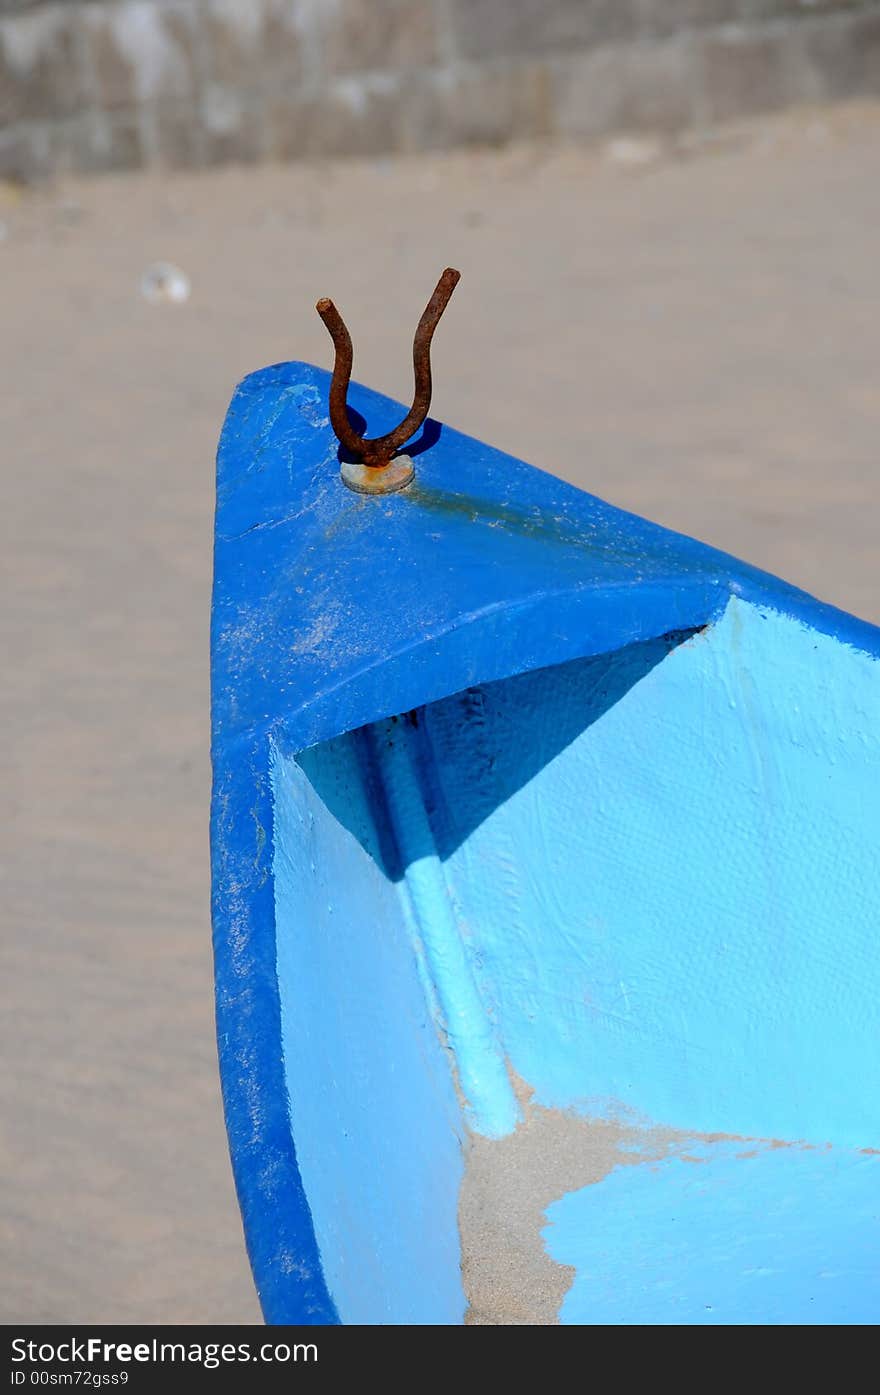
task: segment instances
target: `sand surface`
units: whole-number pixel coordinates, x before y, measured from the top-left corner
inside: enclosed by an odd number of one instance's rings
[[[2,1144],[0,1321],[240,1321],[258,1317],[227,1160],[213,1041],[208,885],[208,642],[213,450],[235,380],[256,366],[294,356],[330,365],[330,344],[312,304],[332,294],[354,333],[357,376],[399,397],[410,393],[409,345],[415,321],[443,265],[458,266],[463,278],[435,341],[435,415],[633,509],[735,552],[878,622],[877,537],[880,514],[879,107],[803,112],[736,132],[701,149],[657,153],[643,143],[618,144],[602,154],[533,150],[318,168],[272,168],[167,179],[122,177],[22,195],[0,186],[3,501],[3,885]],[[142,271],[160,257],[180,264],[193,283],[186,303],[151,305],[138,292]]]

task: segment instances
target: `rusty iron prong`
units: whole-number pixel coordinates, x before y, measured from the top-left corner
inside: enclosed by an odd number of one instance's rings
[[[335,361],[329,396],[329,412],[334,432],[343,445],[358,456],[363,453],[364,441],[350,425],[347,410],[347,395],[353,364],[353,350],[350,334],[333,301],[328,298],[321,298],[316,305],[316,309],[332,337],[335,349]]]
[[[348,416],[347,397],[353,362],[353,352],[350,334],[333,301],[327,298],[320,299],[315,306],[330,334],[335,348],[335,362],[329,397],[329,415],[334,431],[341,443],[367,467],[377,469],[387,466],[395,452],[420,429],[429,411],[432,391],[430,348],[433,334],[460,277],[458,270],[446,267],[417,325],[413,343],[414,395],[411,410],[394,430],[379,438],[366,439],[353,430]]]

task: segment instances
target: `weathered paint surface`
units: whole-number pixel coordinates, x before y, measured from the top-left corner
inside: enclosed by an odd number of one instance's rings
[[[577,1272],[560,1312],[563,1324],[875,1324],[880,1316],[880,1157],[841,1149],[774,1146],[727,1140],[693,1144],[684,1156],[617,1169],[601,1183],[571,1193],[549,1207],[544,1235],[549,1255]]]
[[[585,1117],[570,1111],[550,1110],[536,1104],[526,1083],[515,1081],[522,1106],[522,1121],[503,1139],[488,1139],[472,1132],[467,1142],[465,1175],[459,1201],[462,1271],[469,1304],[466,1321],[469,1325],[524,1324],[552,1324],[558,1322],[564,1299],[577,1275],[577,1266],[557,1258],[542,1237],[549,1208],[559,1199],[600,1182],[616,1168],[666,1157],[671,1151],[688,1147],[692,1140],[667,1129],[644,1130],[615,1121]]]
[[[673,1183],[678,1231],[696,1245],[720,1160],[723,1201],[732,1162],[766,1155],[766,1139],[835,1142],[833,1160],[804,1173],[803,1147],[779,1146],[769,1166],[740,1168],[737,1204],[716,1210],[714,1264],[725,1270],[723,1320],[757,1321],[762,1295],[736,1271],[741,1215],[755,1209],[754,1247],[766,1246],[781,1224],[763,1188],[784,1187],[785,1169],[832,1183],[880,1140],[878,1038],[880,1002],[872,855],[880,830],[880,748],[868,733],[877,662],[781,616],[733,600],[717,625],[481,686],[311,749],[280,767],[276,781],[276,907],[285,1063],[306,1188],[336,1302],[357,1270],[363,1299],[345,1304],[353,1320],[453,1320],[437,1289],[458,1277],[454,1216],[462,1131],[451,1096],[443,1107],[437,1082],[455,1075],[471,1134],[459,1213],[471,1321],[581,1321],[596,1289],[581,1276],[619,1274],[610,1243],[600,1267],[586,1241],[596,1207],[591,1187],[623,1166],[641,1177],[608,1183],[609,1195],[650,1186],[650,1162],[670,1153],[705,1159],[704,1186]],[[815,1239],[820,1270],[839,1237],[836,1273],[861,1283],[863,1256],[848,1257],[848,1223]],[[796,1263],[785,1234],[773,1310],[810,1317],[785,1277]],[[662,1288],[656,1311],[689,1312],[701,1289]],[[638,1282],[621,1277],[619,1311],[636,1321]],[[524,1122],[513,1098],[511,1071],[530,1081]],[[635,1205],[632,1245],[655,1253]],[[836,1312],[850,1281],[821,1289]],[[736,1149],[694,1137],[711,1133],[740,1136]],[[452,1059],[427,1054],[438,1028]],[[545,1210],[553,1225],[546,1251],[540,1235]],[[617,1238],[631,1209],[615,1205]],[[407,1277],[421,1250],[424,1262],[416,1283]],[[381,1270],[389,1251],[399,1263],[394,1276]],[[662,1121],[664,1130],[639,1131],[642,1120]],[[398,1038],[388,1024],[418,1022]],[[801,1199],[791,1244],[802,1234]],[[657,1235],[658,1274],[667,1242]]]
[[[214,792],[212,822],[218,1033],[228,1129],[251,1260],[270,1321],[438,1321],[485,1320],[499,1294],[467,1238],[503,1234],[505,1157],[546,1155],[537,1213],[533,1197],[506,1244],[523,1261],[516,1321],[578,1320],[594,1300],[584,1215],[618,1188],[677,1185],[675,1136],[724,1133],[833,1146],[836,1160],[877,1144],[876,1002],[877,632],[732,559],[620,512],[477,443],[436,427],[411,488],[379,500],[358,498],[342,486],[325,411],[326,375],[302,365],[282,365],[250,377],[236,393],[220,445],[213,638]],[[635,1127],[674,1141],[666,1153],[624,1157],[620,1141]],[[355,387],[351,401],[380,431],[401,409]],[[770,1172],[717,1153],[772,1210]],[[542,1297],[529,1316],[519,1300],[541,1273]],[[617,1321],[653,1320],[622,1298]],[[590,1153],[613,1133],[617,1142],[600,1167]],[[790,1186],[822,1179],[795,1161]],[[778,1168],[811,1153],[785,1146]],[[861,1202],[832,1179],[823,1193]],[[529,1082],[527,1107],[513,1090],[517,1076]],[[465,1241],[465,1294],[455,1208]],[[563,1167],[554,1130],[571,1145]]]
[[[424,720],[444,809],[447,880],[477,967],[479,987],[512,1065],[544,1106],[615,1115],[622,1109],[674,1128],[880,1147],[880,975],[877,848],[880,843],[880,682],[877,661],[793,620],[733,599],[721,620],[648,667],[651,644],[498,683],[433,706]]]

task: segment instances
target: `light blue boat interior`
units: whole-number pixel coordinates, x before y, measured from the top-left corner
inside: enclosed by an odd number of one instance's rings
[[[634,1321],[657,1325],[731,1325],[876,1324],[878,1313],[878,1224],[879,1156],[834,1148],[785,1148],[723,1140],[690,1148],[686,1157],[669,1157],[660,1164],[618,1168],[601,1184],[570,1193],[549,1207],[545,1241],[552,1258],[577,1270],[561,1308],[564,1324],[613,1325]]]
[[[541,1244],[569,1276],[558,1319],[564,1323],[729,1323],[875,1321],[880,1317],[880,1130],[880,955],[878,949],[880,778],[877,659],[788,615],[732,598],[717,623],[463,690],[301,751],[273,747],[275,915],[284,1066],[298,1161],[327,1285],[343,1323],[462,1323],[466,1314],[457,1208],[471,1139],[501,1140],[529,1125],[522,1103],[682,1135],[681,1148],[620,1163],[602,1181],[558,1197],[547,1209]]]

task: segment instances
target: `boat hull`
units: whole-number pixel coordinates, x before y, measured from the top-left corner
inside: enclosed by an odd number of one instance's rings
[[[230,1143],[255,1278],[269,1321],[379,1323],[734,1323],[875,1321],[880,1311],[877,1187],[880,1143],[876,846],[879,821],[878,632],[722,555],[626,515],[450,432],[418,463],[419,490],[381,501],[345,498],[321,409],[322,374],[291,364],[245,381],[221,441],[214,623],[214,912],[220,1057]],[[396,409],[363,392],[367,414]]]

